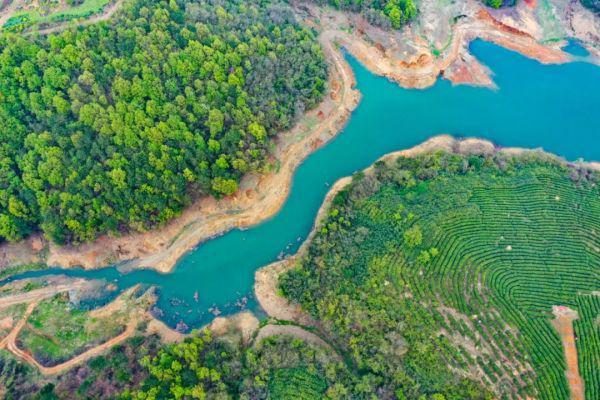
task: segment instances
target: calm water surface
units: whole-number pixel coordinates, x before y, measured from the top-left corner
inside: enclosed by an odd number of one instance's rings
[[[443,79],[427,90],[407,90],[372,74],[352,58],[347,57],[356,75],[358,89],[363,93],[363,99],[344,130],[331,142],[311,155],[298,169],[294,178],[290,196],[283,208],[274,218],[245,231],[236,230],[204,243],[181,259],[172,273],[163,275],[149,270],[122,273],[115,267],[92,271],[68,270],[66,275],[105,279],[113,283],[121,290],[138,283],[157,285],[159,292],[158,308],[163,312],[162,319],[173,327],[182,320],[190,327],[199,327],[214,318],[214,308],[226,315],[244,308],[257,309],[252,293],[253,276],[256,269],[276,260],[278,256],[295,252],[310,230],[317,211],[330,185],[340,178],[367,167],[384,154],[413,146],[437,134],[446,133],[461,137],[470,136],[484,137],[504,146],[540,147],[570,159],[600,160],[600,68],[589,63],[577,62],[564,65],[544,65],[481,40],[471,44],[472,53],[493,70],[497,89],[454,86]],[[572,42],[568,50],[578,55],[586,55]],[[15,278],[40,276],[49,272],[25,273]],[[55,274],[66,272],[62,270],[50,270]]]

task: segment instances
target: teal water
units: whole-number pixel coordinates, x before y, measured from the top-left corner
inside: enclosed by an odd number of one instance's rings
[[[172,273],[163,275],[149,270],[122,273],[115,267],[92,271],[74,270],[50,270],[55,274],[105,279],[114,283],[121,290],[139,282],[158,287],[159,299],[157,305],[162,311],[162,319],[173,327],[182,320],[190,327],[199,327],[215,317],[208,308],[216,307],[226,315],[244,308],[256,309],[256,303],[252,296],[253,275],[256,269],[276,260],[278,256],[295,252],[310,230],[317,211],[332,183],[342,177],[364,168],[386,153],[411,147],[437,134],[446,133],[461,137],[470,136],[485,137],[502,146],[540,147],[571,159],[600,160],[600,68],[591,64],[578,62],[562,65],[544,65],[489,43],[477,40],[471,44],[471,51],[494,71],[497,89],[454,86],[443,79],[427,90],[407,90],[372,74],[349,55],[348,60],[355,72],[358,86],[364,97],[344,130],[331,142],[311,155],[296,171],[290,195],[282,210],[273,218],[247,230],[235,230],[204,243],[181,259]],[[24,273],[14,279],[43,275],[49,272]],[[198,302],[193,298],[198,292]]]
[[[583,47],[578,40],[574,39],[568,39],[568,41],[567,45],[562,48],[562,50],[574,56],[583,57],[587,57],[589,54],[588,50]]]

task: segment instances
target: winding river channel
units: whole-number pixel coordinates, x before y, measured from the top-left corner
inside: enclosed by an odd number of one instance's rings
[[[413,146],[437,134],[446,133],[459,137],[473,136],[487,138],[502,146],[539,147],[570,159],[600,160],[600,68],[584,61],[585,52],[574,43],[567,49],[582,60],[564,65],[544,65],[489,43],[478,40],[471,44],[472,53],[493,71],[497,89],[455,86],[444,80],[425,90],[407,90],[372,74],[351,57],[346,57],[356,74],[357,86],[364,97],[345,129],[332,141],[311,155],[296,171],[290,195],[284,206],[275,217],[247,230],[235,230],[204,243],[180,259],[172,273],[162,274],[147,269],[123,273],[115,266],[91,271],[54,269],[21,274],[11,279],[45,275],[49,273],[105,280],[114,283],[120,291],[137,283],[157,285],[159,296],[157,306],[162,312],[161,319],[173,327],[182,320],[190,327],[198,327],[211,321],[217,313],[230,314],[244,308],[257,309],[252,293],[255,270],[286,254],[294,253],[309,232],[318,209],[331,185],[338,179],[368,166],[384,154]]]

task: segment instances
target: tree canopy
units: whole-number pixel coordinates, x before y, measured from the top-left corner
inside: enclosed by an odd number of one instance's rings
[[[254,2],[209,0],[205,2],[130,0],[112,20],[71,29],[49,36],[21,36],[9,33],[0,34],[0,239],[15,241],[38,229],[49,238],[59,243],[89,241],[101,233],[130,229],[144,230],[175,217],[194,195],[229,195],[235,192],[241,175],[264,165],[271,136],[291,126],[296,116],[317,104],[325,89],[327,73],[322,51],[312,32],[299,26],[287,6],[271,1]]]
[[[338,9],[362,13],[370,23],[380,27],[398,29],[400,28],[415,18],[417,14],[417,6],[413,0],[312,0],[319,4],[328,4]]]

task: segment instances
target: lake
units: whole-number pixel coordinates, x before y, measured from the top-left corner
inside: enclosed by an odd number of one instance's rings
[[[460,137],[470,136],[487,138],[502,146],[539,147],[570,159],[600,160],[600,67],[582,61],[561,65],[544,65],[484,41],[478,40],[471,44],[472,53],[492,70],[497,89],[455,86],[444,80],[425,90],[403,89],[385,79],[372,74],[349,55],[347,60],[355,71],[358,89],[363,93],[362,102],[353,114],[346,128],[333,140],[310,156],[296,171],[289,198],[279,213],[269,220],[247,230],[235,230],[204,243],[180,259],[172,273],[162,274],[149,270],[139,270],[122,274],[116,266],[92,271],[55,269],[21,274],[10,279],[38,276],[50,273],[106,280],[115,284],[119,291],[138,283],[158,286],[159,297],[157,306],[162,312],[161,319],[173,327],[181,320],[190,327],[199,327],[211,321],[215,313],[230,314],[243,309],[256,310],[257,306],[252,294],[255,270],[274,261],[281,255],[294,253],[310,231],[318,209],[331,185],[338,179],[368,166],[386,153],[411,147],[435,135],[445,133]],[[587,54],[571,42],[568,50],[582,59]]]

